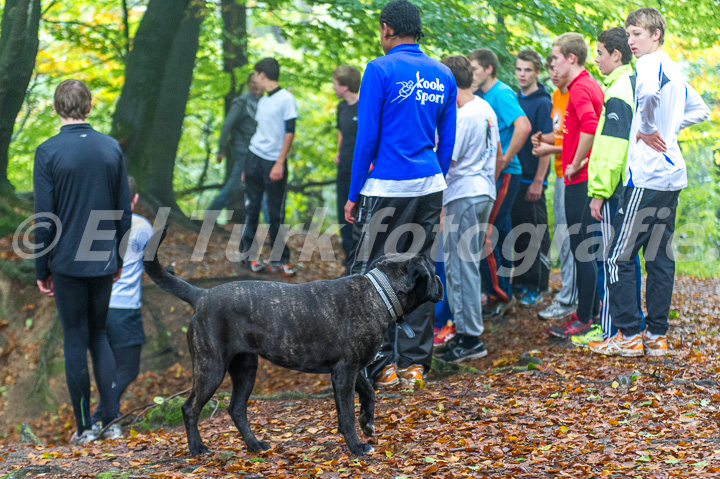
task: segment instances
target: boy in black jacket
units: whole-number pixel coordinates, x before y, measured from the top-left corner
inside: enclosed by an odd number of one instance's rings
[[[113,282],[120,277],[123,265],[120,244],[131,225],[131,210],[127,178],[121,150],[116,140],[95,131],[85,120],[92,106],[91,94],[86,85],[77,80],[66,80],[56,88],[53,107],[60,117],[62,126],[59,134],[47,140],[35,150],[34,183],[36,220],[35,238],[40,251],[35,258],[38,287],[42,293],[55,297],[58,313],[63,329],[66,378],[78,429],[71,438],[71,445],[81,445],[99,438],[92,428],[90,412],[90,382],[86,352],[90,350],[97,387],[104,407],[103,423],[107,425],[116,418],[119,403],[115,360],[107,339],[105,325]],[[118,426],[105,430],[104,438],[118,438],[121,433]]]

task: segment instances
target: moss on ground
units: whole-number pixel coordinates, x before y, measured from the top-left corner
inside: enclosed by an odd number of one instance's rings
[[[131,428],[142,432],[159,429],[165,427],[172,427],[177,426],[183,423],[182,407],[187,399],[181,397],[177,397],[166,401],[162,404],[152,408],[140,422],[131,425]],[[226,408],[224,403],[213,398],[203,408],[200,418],[203,419],[209,417],[215,410],[220,411]]]

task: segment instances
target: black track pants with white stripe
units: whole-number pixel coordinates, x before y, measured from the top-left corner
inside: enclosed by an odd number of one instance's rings
[[[442,208],[442,191],[418,197],[397,198],[360,196],[358,214],[353,225],[353,250],[348,261],[348,268],[351,274],[364,274],[371,270],[382,256],[389,253],[409,253],[422,254],[429,258],[433,257],[431,251],[439,224],[440,213]],[[392,323],[387,332],[376,359],[367,369],[367,375],[371,379],[378,375],[384,367],[396,361],[399,368],[406,368],[414,364],[423,365],[426,372],[431,369],[434,319],[434,303],[426,302],[411,313],[405,315],[405,321],[415,334],[415,338],[409,338]]]
[[[642,247],[647,275],[646,288],[647,328],[652,334],[664,335],[669,327],[668,319],[674,283],[675,264],[672,251],[672,238],[675,227],[675,220],[679,191],[661,191],[635,187],[626,187],[614,221],[615,233],[608,260],[608,279],[611,317],[614,325],[626,336],[641,332],[641,319],[639,315],[636,295],[635,256]]]

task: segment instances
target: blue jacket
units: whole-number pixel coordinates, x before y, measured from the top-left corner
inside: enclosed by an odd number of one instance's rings
[[[424,54],[417,44],[403,44],[395,47],[385,56],[371,61],[367,66],[362,80],[358,108],[358,128],[353,163],[349,201],[357,201],[361,190],[368,177],[392,180],[410,180],[447,172],[451,161],[455,138],[457,89],[455,80],[449,68]],[[436,130],[439,137],[437,149],[435,140]],[[375,167],[369,172],[372,163]]]

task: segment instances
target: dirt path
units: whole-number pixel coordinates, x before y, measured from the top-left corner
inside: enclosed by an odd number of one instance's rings
[[[720,473],[720,389],[718,382],[720,342],[720,279],[677,278],[669,337],[673,350],[667,357],[630,359],[599,357],[563,341],[549,340],[535,310],[518,309],[506,319],[488,322],[484,338],[490,355],[467,364],[478,371],[440,378],[429,377],[426,389],[381,391],[376,406],[375,454],[357,459],[350,456],[337,430],[334,403],[328,393],[329,377],[292,372],[262,362],[254,394],[263,396],[289,392],[305,394],[252,400],[249,416],[256,434],[274,447],[263,454],[248,453],[224,408],[201,422],[201,435],[213,451],[208,456],[188,456],[183,426],[141,433],[126,429],[124,439],[75,448],[64,445],[71,434],[72,415],[67,405],[28,422],[47,446],[18,445],[19,435],[14,430],[0,444],[0,478],[38,477],[51,478],[84,477],[192,477],[203,478],[236,477],[377,477],[381,478],[424,477],[718,477]],[[171,326],[168,330],[171,366],[160,372],[145,372],[130,388],[121,408],[126,411],[189,388],[190,381],[182,331],[189,313],[183,304],[150,287],[145,292],[153,314]],[[211,247],[208,261],[194,264],[179,262],[180,274],[203,277],[239,274],[223,262],[224,246]],[[296,282],[334,276],[340,272],[324,263],[319,270],[305,264]],[[164,251],[167,261],[188,255],[187,238]],[[18,346],[9,357],[17,365],[25,353],[31,362],[36,360],[32,349]],[[543,362],[528,367],[519,365],[520,355],[530,352]],[[226,404],[226,382],[215,397]],[[3,405],[4,410],[21,409],[17,402]],[[38,302],[34,311],[47,307]]]

